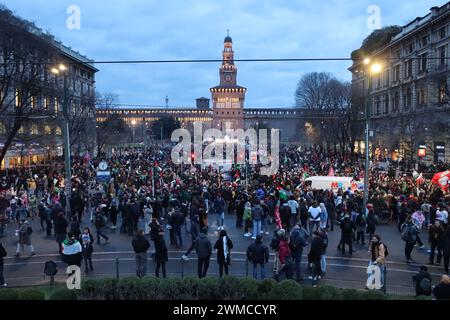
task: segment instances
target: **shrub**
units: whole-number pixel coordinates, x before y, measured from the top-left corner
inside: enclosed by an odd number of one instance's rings
[[[158,299],[158,292],[159,284],[160,280],[158,278],[151,276],[146,276],[146,277],[139,279],[135,278],[137,283],[138,289],[138,298],[142,300],[154,300]]]
[[[144,298],[145,294],[141,291],[143,279],[139,279],[135,277],[126,277],[124,278],[120,278],[116,283],[116,292],[118,296],[118,299],[123,300],[139,300],[139,298]]]
[[[432,300],[432,297],[430,296],[420,295],[414,298],[417,300]]]
[[[242,295],[241,288],[240,289],[241,283],[241,279],[234,276],[223,276],[225,277],[219,279],[218,283],[219,289],[222,295],[222,299],[225,300],[240,300],[244,298]]]
[[[318,287],[318,289],[320,300],[339,300],[341,299],[341,295],[340,290],[335,287],[327,285],[322,286]]]
[[[317,287],[316,288],[312,287],[308,287],[304,286],[302,289],[302,292],[303,300],[319,300],[320,298],[320,293]]]
[[[178,278],[165,278],[159,282],[158,291],[157,291],[159,294],[158,299],[165,300],[178,300],[182,299],[180,295],[180,290],[182,280]]]
[[[369,290],[365,292],[363,292],[361,296],[362,300],[386,300],[389,298],[386,294],[381,291],[377,290]]]
[[[197,291],[197,295],[199,300],[217,300],[222,299],[222,296],[220,290],[219,292],[218,280],[217,278],[207,277],[200,279],[198,284]]]
[[[45,294],[40,290],[36,288],[27,288],[19,291],[18,299],[21,300],[45,300]]]
[[[103,279],[87,279],[82,282],[81,289],[79,293],[80,299],[89,300],[118,300],[120,297],[119,291],[117,287],[117,280],[112,278],[105,278]]]
[[[258,285],[256,280],[252,278],[246,277],[248,278],[241,278],[239,288],[238,286],[239,293],[242,297],[242,299],[247,300],[258,299]]]
[[[258,298],[266,300],[267,299],[271,299],[271,294],[272,288],[274,288],[277,284],[277,282],[275,280],[271,279],[265,279],[259,282],[258,283]]]
[[[8,288],[9,289],[0,289],[0,300],[17,300],[19,296],[19,294],[17,290]]]
[[[185,278],[179,282],[179,299],[186,300],[196,300],[197,298],[197,292],[199,281],[199,279],[195,277],[187,277]]]
[[[52,292],[49,297],[49,300],[77,300],[77,295],[76,290],[70,290],[66,288],[59,288]]]
[[[301,300],[302,298],[302,290],[301,286],[296,283],[295,281],[291,280],[285,280],[280,282],[273,285],[269,295],[270,299],[279,300]]]
[[[355,289],[342,289],[340,293],[342,298],[342,300],[361,300],[362,298],[362,293]]]

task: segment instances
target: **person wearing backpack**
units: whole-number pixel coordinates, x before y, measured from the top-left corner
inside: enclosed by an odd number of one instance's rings
[[[370,261],[369,265],[376,265],[380,268],[381,282],[381,290],[386,294],[386,259],[389,253],[388,252],[387,245],[381,241],[381,236],[374,234],[369,245]]]
[[[16,253],[16,257],[20,257],[21,253],[19,252],[24,251],[24,245],[28,246],[30,251],[30,255],[33,256],[36,254],[33,246],[31,243],[31,235],[33,231],[28,221],[23,218],[21,218],[21,219],[18,231],[19,240],[17,246]]]
[[[0,243],[0,287],[5,287],[8,285],[5,283],[4,274],[4,260],[3,260],[7,255],[7,253],[3,246],[1,242]]]
[[[416,226],[412,221],[411,216],[408,216],[406,220],[406,221],[402,227],[402,240],[405,241],[405,247],[404,251],[407,262],[408,263],[412,263],[413,261],[411,257],[411,254],[415,244],[417,240],[417,236],[419,233],[419,231]]]
[[[420,266],[419,271],[419,272],[412,277],[413,281],[415,285],[415,290],[416,296],[421,296],[419,295],[427,296],[431,296],[432,290],[432,279],[430,274],[426,266]]]
[[[306,245],[306,240],[302,235],[300,231],[301,227],[297,224],[298,225],[295,225],[291,233],[290,238],[289,244],[290,246],[291,255],[294,261],[296,278],[296,281],[300,281],[302,280],[301,273],[301,261],[303,250],[303,249]]]
[[[104,238],[108,244],[109,240],[109,236],[108,238],[103,232],[103,230],[106,225],[106,218],[103,214],[101,207],[101,206],[97,208],[94,219],[95,229],[96,227],[97,242],[100,246],[100,237]]]
[[[261,234],[261,227],[263,214],[263,210],[261,206],[260,205],[260,200],[256,200],[255,204],[252,210],[253,231],[253,234],[252,239],[256,240],[256,236],[260,234]]]

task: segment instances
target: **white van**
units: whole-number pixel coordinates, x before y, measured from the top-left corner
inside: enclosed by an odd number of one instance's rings
[[[336,190],[341,189],[344,191],[349,188],[353,191],[358,190],[360,191],[364,189],[364,183],[360,182],[354,181],[352,177],[346,177],[324,176],[311,176],[304,180],[307,182],[311,182],[311,186],[313,189],[320,190],[320,189],[325,190],[329,190],[338,191]]]

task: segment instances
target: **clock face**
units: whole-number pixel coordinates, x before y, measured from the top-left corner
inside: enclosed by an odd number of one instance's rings
[[[226,80],[224,81],[230,82],[232,79],[232,75],[228,74],[226,74],[224,78]]]
[[[102,171],[107,169],[108,167],[107,163],[103,161],[99,163],[99,169],[102,170]]]

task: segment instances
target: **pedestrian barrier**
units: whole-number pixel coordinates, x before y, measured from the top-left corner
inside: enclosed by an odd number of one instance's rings
[[[116,278],[119,279],[119,258],[116,258]]]

